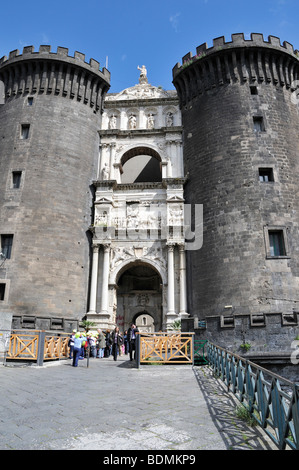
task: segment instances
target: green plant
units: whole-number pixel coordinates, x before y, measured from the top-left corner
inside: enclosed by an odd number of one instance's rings
[[[181,330],[181,320],[175,320],[171,325],[170,323],[170,328],[174,330]]]
[[[148,365],[163,365],[163,361],[161,360],[151,361],[152,358],[148,357],[150,358],[146,358],[145,361],[145,363]]]
[[[241,404],[237,406],[235,414],[236,414],[237,418],[238,418],[244,421],[250,426],[254,426],[256,425],[256,421],[247,408],[242,404]]]
[[[250,349],[251,348],[251,344],[249,343],[242,343],[240,346],[240,348],[246,352],[248,352]]]
[[[94,322],[86,320],[82,320],[80,326],[82,326],[87,333],[92,327],[96,326],[96,324]]]

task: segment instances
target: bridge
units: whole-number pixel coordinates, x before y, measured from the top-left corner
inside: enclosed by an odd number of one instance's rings
[[[257,429],[261,428],[277,448],[281,450],[299,450],[299,384],[291,382],[257,365],[210,342],[196,340],[193,333],[173,333],[142,333],[138,335],[138,344],[134,366],[137,370],[141,368],[151,368],[157,370],[157,365],[163,366],[184,366],[184,372],[188,365],[193,368],[197,379],[204,369],[221,381],[223,388],[218,393],[225,391],[238,400],[251,418],[257,425]],[[41,331],[13,331],[7,338],[6,344],[5,361],[6,365],[18,362],[31,361],[41,366],[57,360],[66,359],[68,354],[67,341],[68,334],[60,333],[56,335]],[[2,330],[0,337],[5,335]],[[188,390],[185,397],[188,398]]]

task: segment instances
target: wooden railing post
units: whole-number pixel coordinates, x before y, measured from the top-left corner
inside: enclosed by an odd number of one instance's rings
[[[195,339],[193,334],[191,337],[192,350],[191,353],[192,365],[194,368],[195,362],[194,358],[195,356]]]
[[[37,365],[39,366],[43,366],[44,358],[44,353],[45,339],[46,335],[45,331],[39,331],[38,336],[38,341],[37,360]]]

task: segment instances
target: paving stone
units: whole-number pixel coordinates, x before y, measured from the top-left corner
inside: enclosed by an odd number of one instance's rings
[[[133,368],[125,355],[114,362],[112,358],[91,361],[88,369],[85,361],[81,361],[78,368],[71,367],[71,361],[60,361],[40,367],[33,366],[25,368],[0,366],[0,380],[2,393],[0,419],[0,449],[39,450],[134,450],[155,451],[199,450],[249,449],[264,450],[276,448],[262,430],[257,427],[251,428],[235,416],[236,400],[206,368],[171,366]]]

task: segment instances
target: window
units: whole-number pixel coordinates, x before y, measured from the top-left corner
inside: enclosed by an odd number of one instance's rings
[[[259,168],[259,181],[262,182],[273,182],[274,180],[273,169],[271,168]]]
[[[287,233],[287,228],[280,226],[268,226],[268,225],[264,227],[264,236],[266,252],[266,259],[286,258],[290,258],[289,251]]]
[[[22,173],[21,171],[13,171],[12,174],[12,187],[16,189],[20,188],[21,181],[21,177]]]
[[[4,83],[0,78],[0,105],[3,105],[5,102],[5,90]]]
[[[253,117],[254,129],[255,132],[261,132],[265,131],[264,120],[263,122],[263,117],[258,116],[254,116],[256,117]]]
[[[284,235],[283,230],[269,230],[269,238],[270,256],[274,257],[281,256],[286,256],[286,252],[284,239]]]
[[[4,255],[6,259],[10,259],[11,257],[12,246],[13,240],[13,235],[1,235],[1,251],[3,255]]]
[[[21,127],[21,139],[25,140],[29,138],[29,131],[30,125],[28,124],[22,124]]]
[[[28,106],[32,106],[33,104],[33,99],[35,98],[31,97],[28,97],[28,101],[27,102]]]
[[[258,95],[258,90],[257,86],[250,86],[250,89],[251,95]]]
[[[4,301],[5,297],[5,290],[6,284],[4,283],[0,283],[0,301]]]

